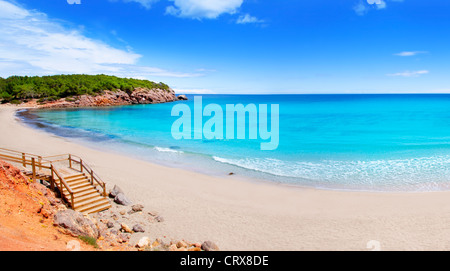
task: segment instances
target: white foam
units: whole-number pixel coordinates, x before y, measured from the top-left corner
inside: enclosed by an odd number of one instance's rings
[[[385,189],[390,186],[394,190],[398,189],[403,190],[410,190],[433,191],[443,188],[448,189],[450,182],[450,156],[437,156],[435,157],[426,157],[406,159],[376,160],[362,160],[350,161],[324,160],[315,162],[299,161],[283,161],[278,159],[268,158],[250,158],[232,159],[217,157],[212,157],[215,161],[232,165],[251,170],[282,177],[297,178],[301,182],[308,179],[310,184],[315,185],[335,187],[339,186],[378,190],[377,188]]]
[[[154,149],[160,152],[164,152],[177,153],[185,153],[182,151],[180,151],[168,148],[156,147],[154,147]]]

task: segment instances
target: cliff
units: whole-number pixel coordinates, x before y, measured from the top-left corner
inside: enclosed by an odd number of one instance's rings
[[[90,95],[86,94],[72,97],[59,99],[55,101],[42,102],[37,104],[38,107],[43,108],[55,108],[78,107],[112,106],[138,104],[149,104],[171,102],[178,100],[174,91],[169,88],[168,90],[160,89],[137,88],[131,92],[127,92],[119,89],[114,91],[110,90],[103,91],[101,94],[95,95]]]

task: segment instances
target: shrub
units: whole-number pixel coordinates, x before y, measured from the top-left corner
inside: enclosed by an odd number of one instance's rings
[[[99,248],[98,243],[97,245],[97,240],[95,238],[88,236],[79,236],[79,239],[88,244],[94,247],[95,248]]]

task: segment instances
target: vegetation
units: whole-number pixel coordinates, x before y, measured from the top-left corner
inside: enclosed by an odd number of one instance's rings
[[[169,86],[163,83],[156,83],[151,81],[128,78],[120,78],[115,76],[101,75],[56,75],[54,76],[35,76],[31,77],[27,76],[12,76],[5,79],[0,77],[0,99],[4,102],[14,102],[23,101],[27,99],[39,99],[42,101],[48,101],[86,94],[93,95],[101,94],[103,91],[108,90],[114,91],[119,89],[131,93],[134,89],[139,87],[151,89],[159,88],[160,89],[169,90]]]
[[[88,236],[79,236],[79,239],[88,244],[94,247],[95,248],[99,248],[98,243],[97,245],[97,240],[95,238]]]

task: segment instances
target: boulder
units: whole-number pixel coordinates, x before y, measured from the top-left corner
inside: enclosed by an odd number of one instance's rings
[[[201,249],[205,251],[219,251],[219,249],[217,245],[211,241],[206,241],[201,245]]]
[[[141,212],[144,208],[144,206],[140,204],[135,204],[134,206],[133,204],[131,211],[128,213],[131,214],[137,212]]]
[[[121,224],[121,229],[122,231],[127,233],[131,233],[133,232],[131,228],[127,225],[124,223]]]
[[[188,98],[184,95],[178,95],[177,98],[179,100],[188,100]]]
[[[181,240],[176,243],[176,244],[178,248],[185,247],[183,248],[187,248],[189,246],[185,241]]]
[[[130,234],[123,233],[119,233],[117,237],[117,241],[120,243],[125,243],[129,241],[130,239]]]
[[[133,231],[136,232],[145,232],[145,231],[144,227],[140,224],[137,224],[133,226]]]
[[[70,209],[66,209],[68,210],[60,211],[54,215],[54,224],[63,228],[67,230],[73,234],[77,236],[88,236],[97,239],[99,236],[99,231],[96,225],[89,219],[79,212]]]
[[[138,242],[136,245],[136,247],[141,248],[146,247],[150,245],[150,239],[147,237],[142,237]]]
[[[132,204],[132,202],[126,197],[124,193],[119,193],[119,195],[118,193],[114,199],[114,202],[118,204],[127,206]]]
[[[115,185],[111,191],[110,191],[109,195],[111,198],[115,198],[119,193],[124,193],[121,189],[121,188],[116,185]]]

